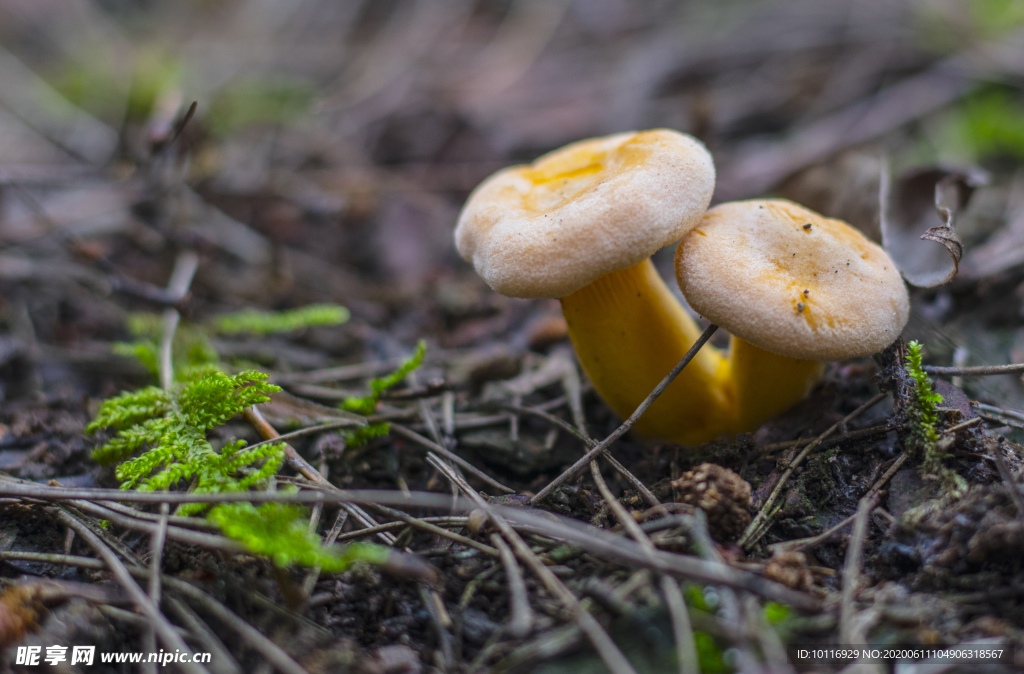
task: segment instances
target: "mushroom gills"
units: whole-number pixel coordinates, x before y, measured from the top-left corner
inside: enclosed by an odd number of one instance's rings
[[[627,418],[674,367],[702,332],[675,298],[648,259],[636,265],[605,275],[561,300],[570,336],[582,366],[599,394],[620,417]],[[736,409],[728,362],[718,350],[705,345],[689,364],[637,422],[634,429],[638,434],[654,439],[670,440],[683,444],[696,444],[712,440],[724,433],[735,432]]]

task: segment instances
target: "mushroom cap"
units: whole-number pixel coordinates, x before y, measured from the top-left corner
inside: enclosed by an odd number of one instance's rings
[[[902,278],[886,252],[844,221],[827,218],[785,199],[722,203],[707,211],[701,223],[681,241],[676,254],[677,281],[689,304],[710,321],[761,348],[793,358],[828,360],[870,355],[888,346],[898,337],[909,317],[909,299]]]
[[[541,157],[531,164],[506,168],[489,177],[475,189],[462,210],[455,232],[456,248],[494,290],[506,296],[526,298],[560,298],[568,295],[602,276],[641,262],[660,248],[678,240],[697,224],[709,204],[714,187],[715,174],[711,156],[699,141],[673,130],[658,129],[640,132],[630,132],[576,142]]]

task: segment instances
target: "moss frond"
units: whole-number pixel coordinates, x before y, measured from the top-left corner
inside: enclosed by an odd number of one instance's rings
[[[209,372],[185,388],[181,393],[178,400],[182,414],[191,425],[206,429],[210,429],[223,424],[248,407],[269,401],[270,394],[280,391],[280,387],[267,383],[268,375],[257,371],[250,370],[233,376],[217,371]]]
[[[93,459],[104,465],[126,460],[137,451],[147,446],[156,447],[164,436],[165,426],[169,424],[172,420],[164,418],[154,418],[125,429],[107,443],[93,451]]]
[[[171,394],[159,387],[148,387],[134,392],[126,392],[106,400],[101,404],[97,416],[86,428],[87,432],[94,432],[102,428],[112,427],[118,429],[124,429],[138,424],[150,418],[161,416],[171,408]]]
[[[927,374],[923,369],[922,360],[923,349],[920,343],[912,341],[908,344],[907,367],[910,376],[915,380],[915,388],[914,425],[913,432],[919,436],[921,443],[932,444],[936,442],[938,438],[936,427],[938,421],[937,408],[942,402],[942,396],[936,393]]]
[[[179,327],[175,334],[172,346],[174,372],[176,381],[181,382],[193,381],[206,372],[219,368],[220,359],[210,340],[207,330],[188,324]],[[119,342],[114,345],[113,350],[115,354],[138,359],[150,372],[155,379],[159,377],[158,342],[162,328],[160,316],[152,314],[133,314],[128,321],[128,330],[137,339],[132,342]]]
[[[247,310],[222,316],[212,322],[211,326],[217,333],[232,335],[245,333],[258,335],[292,331],[308,327],[327,325],[335,325],[344,323],[350,318],[350,313],[345,307],[331,304],[315,304],[288,311],[271,312]]]
[[[119,464],[114,472],[124,488],[147,491],[172,489],[187,484],[195,493],[202,494],[265,488],[284,463],[286,446],[282,441],[247,447],[244,440],[229,440],[218,451],[207,438],[207,432],[222,425],[247,408],[267,401],[280,388],[269,383],[267,374],[251,369],[232,376],[222,371],[209,337],[216,330],[227,333],[267,333],[342,322],[349,317],[346,309],[331,305],[320,305],[289,312],[272,313],[248,312],[220,319],[216,326],[183,326],[176,335],[173,347],[176,382],[171,390],[150,387],[105,400],[88,428],[90,432],[108,428],[118,431],[115,436],[92,453],[96,461]],[[388,549],[366,544],[327,548],[309,531],[307,511],[296,505],[269,503],[257,508],[248,503],[219,504],[207,514],[227,535],[243,542],[253,552],[269,556],[279,565],[319,565],[329,572],[339,572],[359,561],[379,564],[388,560]],[[157,375],[157,339],[162,328],[158,316],[135,315],[128,326],[138,341],[117,347],[119,352],[138,357]],[[421,342],[415,355],[390,376],[371,382],[371,394],[360,407],[372,410],[384,390],[401,380],[422,361],[425,346]],[[360,444],[389,431],[388,423],[377,423],[357,430],[351,440]],[[205,511],[210,504],[195,503],[182,505],[177,514],[188,515]]]
[[[400,382],[411,372],[421,365],[426,351],[426,342],[420,340],[412,357],[403,362],[394,372],[384,377],[371,380],[370,385],[371,392],[369,396],[363,397],[350,397],[345,399],[341,405],[342,409],[367,416],[372,414],[383,392]]]
[[[344,431],[343,435],[346,448],[354,449],[362,446],[374,438],[386,436],[390,431],[390,425],[386,422],[378,422],[352,430]]]
[[[343,571],[356,562],[361,561],[376,564],[384,564],[389,554],[388,548],[367,544],[357,544],[329,548],[322,545],[318,537],[308,531],[308,516],[305,509],[294,504],[276,503],[266,503],[257,508],[249,503],[224,503],[212,508],[208,517],[219,526],[225,534],[240,541],[252,552],[269,556],[280,567],[298,564],[309,566],[319,565],[327,572],[335,573]]]
[[[909,412],[911,423],[910,441],[912,449],[922,455],[922,470],[925,478],[939,480],[947,493],[955,498],[962,494],[966,487],[964,480],[954,471],[944,465],[944,461],[951,456],[947,451],[950,442],[940,438],[937,428],[938,420],[938,407],[943,401],[942,396],[934,391],[931,381],[922,365],[923,346],[914,340],[908,344],[907,365],[908,372],[915,382],[914,395],[914,403]]]
[[[150,340],[140,340],[133,342],[120,342],[114,343],[112,350],[115,355],[130,358],[134,358],[141,362],[144,367],[149,371],[151,376],[156,380],[159,376],[159,366],[156,343]]]
[[[103,463],[121,462],[115,473],[125,489],[136,488],[149,491],[172,488],[182,481],[197,479],[196,490],[203,493],[248,489],[276,473],[284,460],[284,444],[273,443],[246,450],[243,441],[230,442],[218,453],[206,438],[206,431],[222,425],[246,408],[269,400],[269,395],[281,389],[268,383],[266,374],[250,370],[233,376],[212,370],[180,390],[170,392],[154,387],[120,395],[104,402],[97,417],[89,426],[90,430],[109,427],[120,429],[118,435],[93,452],[94,459]],[[187,510],[200,510],[205,506],[192,504]]]
[[[210,372],[222,369],[220,358],[211,340],[215,334],[235,335],[242,334],[264,335],[270,333],[286,332],[319,325],[332,325],[346,322],[350,315],[346,307],[330,304],[315,304],[288,311],[270,312],[247,310],[222,316],[206,324],[183,323],[176,330],[172,346],[174,375],[177,382],[190,383],[201,379]],[[116,343],[113,348],[115,354],[138,359],[150,372],[155,379],[159,376],[158,345],[163,327],[161,315],[152,313],[135,313],[129,315],[126,326],[135,341]]]

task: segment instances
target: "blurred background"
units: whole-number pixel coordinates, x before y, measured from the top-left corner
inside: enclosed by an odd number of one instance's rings
[[[693,0],[0,0],[0,373],[5,397],[62,389],[106,395],[139,373],[130,360],[110,355],[133,312],[175,305],[191,320],[246,306],[282,309],[319,301],[345,304],[354,316],[346,326],[311,330],[246,356],[277,372],[396,356],[425,336],[434,348],[461,349],[499,342],[514,349],[539,348],[565,337],[557,302],[527,302],[495,296],[457,256],[450,239],[459,208],[472,188],[493,171],[585,137],[632,129],[671,127],[697,136],[712,150],[719,173],[715,201],[778,194],[854,224],[879,241],[879,186],[886,171],[898,189],[908,170],[960,168],[985,181],[956,219],[965,252],[956,281],[942,288],[918,291],[908,336],[924,339],[935,362],[990,363],[1024,360],[1024,174],[1020,170],[1024,149],[1024,3],[1013,0]],[[160,295],[182,250],[200,255],[190,295],[180,301]],[[1004,377],[978,383],[973,395],[1020,402],[1020,382]]]

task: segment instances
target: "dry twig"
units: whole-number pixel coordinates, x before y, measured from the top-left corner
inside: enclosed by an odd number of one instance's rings
[[[174,337],[180,318],[180,314],[176,308],[170,307],[164,310],[162,333],[159,348],[159,367],[161,387],[165,389],[170,389],[173,383],[173,361],[172,346]],[[175,297],[180,301],[187,293],[198,266],[198,257],[193,251],[183,251],[177,258],[167,289],[170,296]]]
[[[585,633],[604,663],[613,674],[635,674],[635,670],[619,649],[592,615],[582,607],[573,593],[546,567],[517,533],[512,528],[507,521],[449,467],[433,455],[428,455],[433,459],[432,463],[450,480],[457,484],[474,503],[485,512],[514,550],[516,554],[540,579],[546,588],[573,616],[581,630]]]
[[[614,431],[606,438],[591,449],[580,459],[530,499],[531,505],[536,505],[562,483],[571,478],[607,449],[611,444],[628,431],[686,366],[717,329],[717,326],[712,324],[707,327],[699,338],[678,363],[628,418]]]
[[[661,586],[672,621],[680,674],[700,671],[699,662],[693,632],[681,590],[676,580],[668,575],[661,575]],[[592,476],[605,502],[625,529],[637,541],[645,555],[652,556],[655,549],[654,545],[630,514],[614,496],[603,479],[596,461],[590,463]]]
[[[862,561],[864,540],[866,535],[869,520],[868,516],[877,503],[878,498],[877,493],[873,492],[861,499],[858,506],[843,571],[843,582],[840,613],[840,643],[847,644],[852,643],[852,619],[855,608],[854,604],[858,590]]]
[[[1024,372],[1024,362],[1004,365],[988,366],[954,367],[932,366],[927,365],[923,367],[924,371],[929,374],[940,376],[984,376],[1008,374],[1018,374]]]
[[[151,623],[159,638],[168,650],[177,650],[191,655],[192,651],[174,628],[160,612],[158,608],[132,577],[127,568],[107,546],[86,526],[62,508],[53,509],[54,516],[65,525],[75,530],[78,536],[94,549],[132,598],[138,608]],[[182,670],[195,674],[208,674],[206,668],[199,664],[190,661],[178,663]]]
[[[622,538],[572,520],[547,513],[542,515],[525,508],[489,504],[490,508],[521,530],[573,544],[593,554],[630,566],[640,566],[701,582],[726,586],[755,593],[777,602],[790,605],[800,610],[814,611],[820,607],[817,599],[770,581],[711,560],[697,559],[657,550],[652,559],[641,553],[636,545]],[[172,503],[274,502],[313,503],[320,501],[338,503],[375,503],[400,507],[421,507],[447,510],[452,507],[451,497],[441,494],[418,492],[403,493],[389,490],[342,490],[334,488],[324,491],[306,491],[297,493],[263,492],[231,492],[200,494],[181,492],[137,492],[114,489],[73,489],[15,482],[0,481],[0,495],[61,501],[73,498],[158,503],[165,501]],[[455,508],[470,511],[472,506],[456,503]]]
[[[529,634],[533,627],[534,619],[528,596],[527,589],[517,562],[511,550],[499,534],[495,533],[490,536],[493,545],[500,553],[502,565],[505,571],[509,591],[510,619],[508,625],[509,634],[516,638],[522,638]]]
[[[429,449],[454,462],[496,489],[506,493],[515,493],[515,490],[503,485],[484,473],[479,469],[446,448],[426,438],[403,426],[393,423],[391,427],[392,431]]]

